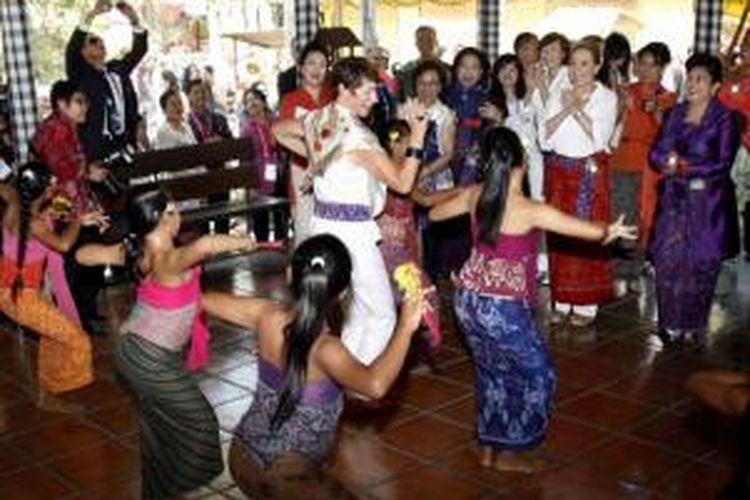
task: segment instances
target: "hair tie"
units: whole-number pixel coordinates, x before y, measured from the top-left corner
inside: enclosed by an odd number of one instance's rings
[[[310,260],[310,264],[311,268],[317,268],[324,269],[325,267],[325,259],[321,256],[315,256]]]

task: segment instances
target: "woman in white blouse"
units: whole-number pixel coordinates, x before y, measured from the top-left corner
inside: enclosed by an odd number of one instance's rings
[[[532,102],[537,118],[537,122],[540,123],[546,107],[551,98],[559,96],[563,88],[569,84],[568,63],[570,56],[570,41],[563,35],[555,31],[544,36],[540,41],[540,56],[539,71],[537,71],[533,89],[530,89]],[[542,150],[547,152],[548,148],[544,141],[544,137],[540,136]]]
[[[545,156],[545,196],[548,203],[563,211],[594,222],[608,223],[610,217],[609,194],[609,158],[608,145],[614,129],[617,109],[617,99],[614,93],[595,80],[600,63],[600,52],[591,44],[579,44],[572,49],[569,79],[558,93],[550,93],[540,125],[540,137],[549,152]],[[611,298],[613,293],[612,270],[607,248],[595,243],[586,243],[555,235],[548,235],[548,246],[553,310],[550,317],[552,323],[562,322],[570,313],[573,326],[586,326],[594,320],[599,304]]]
[[[418,66],[415,74],[416,90],[416,102],[426,110],[429,123],[425,139],[423,165],[420,171],[417,183],[418,187],[428,193],[449,189],[455,186],[451,166],[455,146],[456,128],[456,114],[439,99],[444,85],[446,76],[438,63],[431,61],[425,61]],[[449,223],[430,223],[424,215],[417,221],[422,233],[422,253],[424,267],[433,279],[446,275],[455,267],[460,266],[457,262],[461,260],[461,249],[467,247],[462,238],[462,232],[467,232],[468,226]],[[399,116],[403,117],[407,105],[399,109]]]
[[[180,91],[174,88],[170,88],[161,95],[159,102],[166,119],[158,131],[153,145],[154,149],[168,149],[197,144],[197,141],[185,117],[185,111],[182,97]]]

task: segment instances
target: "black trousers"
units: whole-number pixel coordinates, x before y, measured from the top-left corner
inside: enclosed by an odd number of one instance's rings
[[[90,321],[99,318],[97,306],[97,298],[104,285],[104,266],[91,267],[78,264],[75,259],[75,252],[83,245],[94,243],[103,243],[103,239],[97,228],[83,227],[74,246],[65,256],[65,273],[78,311],[85,329]]]

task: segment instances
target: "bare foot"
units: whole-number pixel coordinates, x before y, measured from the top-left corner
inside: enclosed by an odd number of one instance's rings
[[[496,470],[504,472],[518,472],[526,474],[531,474],[540,470],[543,465],[543,461],[538,459],[513,453],[509,453],[499,453],[496,458],[493,465]]]
[[[66,414],[82,413],[84,409],[83,405],[66,402],[56,396],[44,392],[40,390],[36,405],[40,410]]]
[[[493,452],[492,448],[488,447],[482,447],[480,451],[480,466],[487,468],[491,467],[493,464]]]

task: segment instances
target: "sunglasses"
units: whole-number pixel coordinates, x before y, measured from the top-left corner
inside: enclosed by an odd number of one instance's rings
[[[87,40],[87,44],[90,45],[103,45],[103,41],[100,37],[96,36],[90,36]]]

